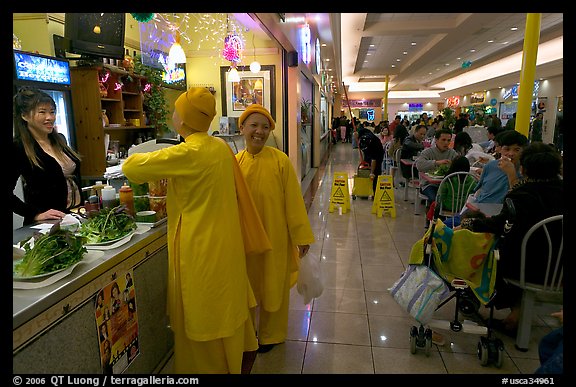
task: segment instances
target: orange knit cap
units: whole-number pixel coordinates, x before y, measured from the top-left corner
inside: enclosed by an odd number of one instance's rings
[[[215,99],[208,89],[201,87],[192,87],[186,92],[181,94],[177,99],[175,103],[175,109],[185,125],[193,129],[200,131],[208,131],[211,123],[216,114]]]
[[[270,130],[273,130],[275,127],[275,122],[270,113],[266,108],[259,104],[252,104],[248,106],[248,107],[241,115],[239,118],[239,125],[243,125],[244,122],[248,117],[249,116],[254,113],[258,113],[262,114],[267,117],[270,123]]]

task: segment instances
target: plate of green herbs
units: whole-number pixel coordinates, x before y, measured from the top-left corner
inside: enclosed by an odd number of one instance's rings
[[[137,228],[135,220],[127,211],[125,205],[121,205],[116,207],[101,209],[98,213],[81,224],[76,234],[86,239],[85,246],[103,246],[112,244],[133,234]]]
[[[36,279],[52,275],[79,263],[82,259],[87,250],[84,246],[84,239],[72,233],[71,231],[60,228],[60,224],[55,224],[47,234],[37,233],[28,241],[22,245],[23,254],[22,258],[13,260],[13,279],[19,280],[26,279]]]

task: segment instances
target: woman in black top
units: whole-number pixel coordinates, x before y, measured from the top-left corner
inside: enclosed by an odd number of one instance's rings
[[[68,209],[80,204],[80,194],[78,188],[80,160],[79,154],[69,147],[64,136],[58,133],[54,124],[56,116],[56,104],[50,96],[42,91],[32,88],[21,88],[13,98],[13,120],[14,132],[12,152],[15,158],[10,169],[13,192],[20,176],[22,179],[24,202],[13,193],[11,205],[14,213],[24,217],[23,225],[27,225],[39,221],[63,218]]]
[[[517,288],[504,282],[502,278],[511,278],[518,279],[520,264],[520,248],[522,240],[527,231],[536,223],[546,218],[564,213],[563,192],[563,182],[560,176],[560,171],[562,160],[558,152],[552,147],[541,142],[535,142],[524,148],[520,157],[521,173],[525,178],[516,183],[505,197],[513,201],[515,215],[511,215],[511,211],[505,203],[500,213],[492,217],[463,219],[460,227],[469,229],[475,232],[487,232],[505,236],[500,245],[500,259],[498,263],[496,282],[497,293],[494,300],[494,304],[497,309],[511,307],[511,313],[504,321],[504,327],[511,331],[517,327],[520,307],[521,291]],[[525,273],[527,282],[541,282],[546,269],[543,250],[546,244],[542,243],[534,243],[527,246],[527,258],[530,271]],[[563,230],[553,229],[550,234],[553,239],[561,236]],[[506,220],[512,220],[513,225],[511,229],[505,231]]]

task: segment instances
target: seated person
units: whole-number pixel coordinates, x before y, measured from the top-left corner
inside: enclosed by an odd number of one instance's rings
[[[424,148],[423,140],[426,134],[427,129],[425,125],[421,124],[416,126],[412,134],[405,139],[402,145],[400,155],[400,159],[406,159],[413,160],[413,157],[417,156]],[[412,169],[410,165],[400,164],[403,177],[407,179],[412,178]]]
[[[535,372],[535,374],[563,374],[563,309],[558,312],[552,313],[551,316],[557,317],[562,325],[545,335],[541,340],[538,347],[540,362],[540,367]]]
[[[474,196],[471,201],[474,203],[503,203],[505,196],[513,184],[520,178],[519,165],[519,159],[523,149],[528,144],[528,139],[522,134],[514,130],[501,132],[497,137],[497,141],[501,148],[501,158],[487,162],[483,168],[479,181],[476,186]]]
[[[496,126],[489,126],[487,129],[487,136],[488,140],[480,143],[479,144],[482,148],[484,152],[489,153],[493,153],[494,151],[494,139],[497,134],[501,132],[501,128],[500,128]]]
[[[427,172],[435,170],[439,165],[450,165],[453,159],[458,156],[457,152],[453,149],[449,148],[450,140],[451,142],[452,132],[448,129],[438,129],[435,133],[435,144],[429,148],[424,149],[416,160],[415,165],[419,172]],[[438,184],[432,184],[423,179],[420,179],[420,187],[421,193],[425,195],[428,199],[427,212],[430,205],[434,200],[435,201],[438,188]]]
[[[498,263],[496,282],[497,293],[494,299],[494,305],[497,309],[510,308],[511,312],[502,322],[501,327],[504,332],[514,336],[518,324],[522,291],[518,288],[505,282],[504,278],[519,279],[521,242],[527,231],[536,223],[546,218],[564,213],[563,192],[563,184],[559,175],[562,159],[556,150],[547,144],[535,142],[525,148],[519,158],[521,172],[524,178],[516,183],[506,196],[512,200],[514,207],[513,212],[505,203],[500,213],[492,217],[463,219],[459,228],[465,228],[475,232],[487,232],[499,235],[506,235],[499,244],[500,256]],[[527,247],[527,262],[526,281],[538,283],[542,281],[542,277],[546,271],[546,260],[541,258],[546,254],[543,250],[548,248],[546,243],[530,243]],[[550,235],[552,239],[562,236],[562,231],[551,226]],[[509,220],[513,223],[511,229],[505,222]]]

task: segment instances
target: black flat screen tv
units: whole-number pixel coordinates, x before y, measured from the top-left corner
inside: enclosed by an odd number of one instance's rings
[[[66,13],[65,18],[64,33],[66,39],[70,42],[69,52],[87,57],[124,59],[125,26],[125,13]]]

